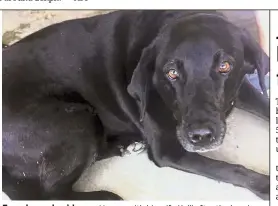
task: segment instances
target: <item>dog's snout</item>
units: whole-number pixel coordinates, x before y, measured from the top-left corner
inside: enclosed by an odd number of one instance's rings
[[[198,143],[204,143],[210,141],[212,141],[214,138],[213,133],[210,129],[206,128],[198,128],[200,129],[195,129],[188,132],[188,136],[191,142],[195,144]]]

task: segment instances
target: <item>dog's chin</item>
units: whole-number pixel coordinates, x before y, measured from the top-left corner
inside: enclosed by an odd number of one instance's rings
[[[179,138],[179,141],[183,148],[188,152],[203,153],[216,150],[220,147],[221,147],[221,146],[223,142],[223,140],[219,140],[207,145],[203,146],[197,146],[189,142],[190,141],[186,139],[180,140]]]

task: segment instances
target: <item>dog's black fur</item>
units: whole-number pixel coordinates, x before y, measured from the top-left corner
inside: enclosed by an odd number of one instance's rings
[[[3,167],[3,191],[13,199],[121,199],[116,195],[106,192],[77,193],[72,191],[72,184],[78,179],[85,167],[104,157],[118,154],[117,145],[127,146],[135,141],[142,141],[146,143],[149,156],[159,167],[170,167],[247,188],[265,200],[269,198],[269,177],[247,169],[240,165],[233,165],[201,156],[197,153],[215,149],[223,142],[226,128],[225,119],[232,109],[235,101],[239,100],[243,108],[269,119],[269,107],[267,98],[254,89],[243,76],[248,73],[252,73],[257,69],[263,91],[266,93],[263,78],[265,73],[262,58],[268,58],[257,43],[249,34],[230,23],[219,13],[212,11],[118,11],[108,14],[89,18],[67,21],[47,27],[21,40],[3,51]],[[223,61],[231,64],[231,72],[221,75],[217,70]],[[168,74],[169,70],[177,73],[177,79],[173,79]]]

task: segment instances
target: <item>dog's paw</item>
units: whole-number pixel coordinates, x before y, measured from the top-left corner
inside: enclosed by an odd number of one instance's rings
[[[144,151],[146,147],[146,145],[142,142],[134,142],[125,149],[122,148],[121,150],[122,156],[132,155],[134,154],[138,154]]]

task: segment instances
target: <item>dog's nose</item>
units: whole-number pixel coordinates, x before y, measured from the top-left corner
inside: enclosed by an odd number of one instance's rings
[[[215,138],[214,137],[211,130],[207,128],[202,128],[200,129],[196,129],[188,132],[188,136],[191,142],[194,143],[199,143],[204,142],[211,141]]]

